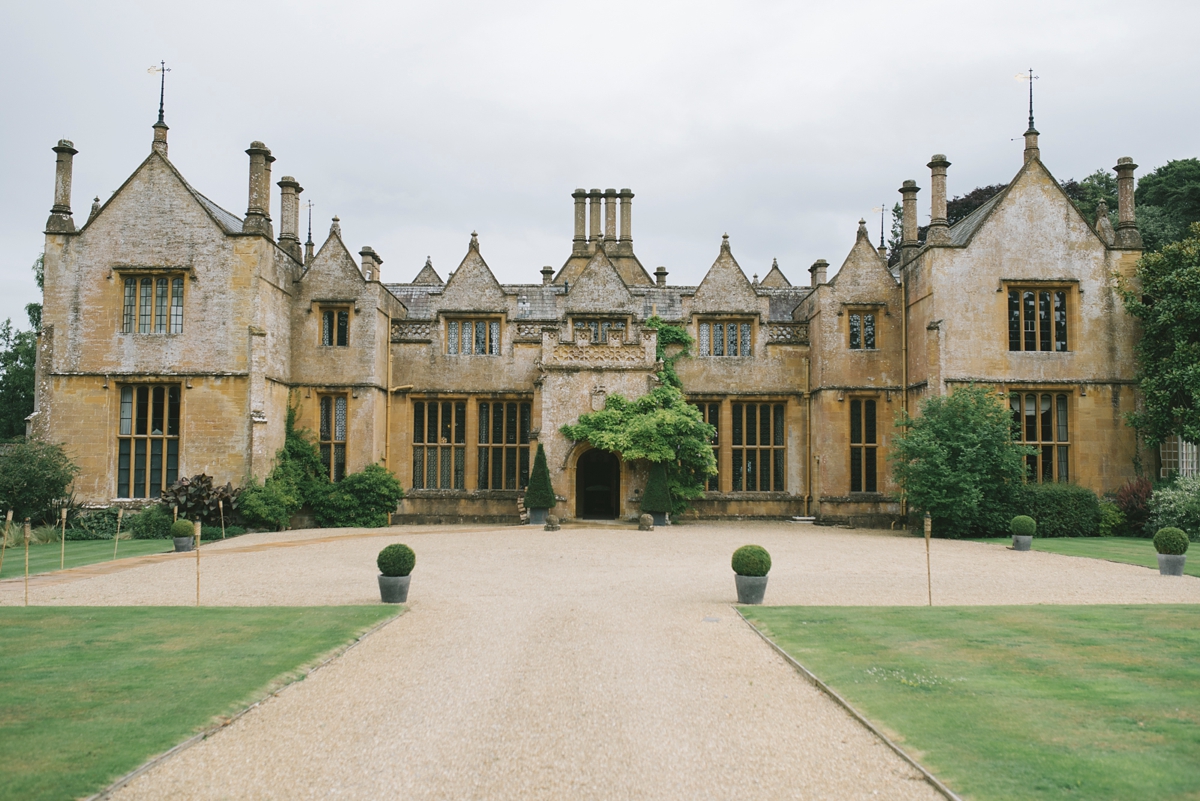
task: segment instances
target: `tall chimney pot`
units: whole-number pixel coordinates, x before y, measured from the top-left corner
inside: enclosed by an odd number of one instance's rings
[[[620,222],[621,220],[619,252],[625,255],[632,255],[631,205],[634,194],[629,188],[622,188],[619,193],[620,203]]]
[[[551,266],[547,265],[541,269],[542,281],[543,285],[550,285],[552,282],[555,269]]]
[[[810,285],[813,287],[826,283],[827,277],[828,262],[823,259],[819,259],[809,268],[810,274]]]
[[[269,211],[270,205],[270,165],[275,159],[264,143],[255,140],[246,152],[250,157],[248,207],[242,230],[246,233],[259,233],[274,238]]]
[[[589,241],[593,246],[590,250],[595,251],[595,245],[600,242],[602,237],[601,230],[601,200],[603,196],[602,192],[597,188],[593,188],[588,192],[589,202]]]
[[[927,165],[931,171],[931,220],[926,241],[930,245],[948,244],[950,240],[947,213],[947,188],[946,183],[947,169],[951,164],[943,154],[935,154]]]
[[[57,154],[54,201],[46,226],[47,232],[73,232],[75,228],[70,207],[73,164],[73,156],[78,152],[71,141],[62,139],[52,150]]]
[[[667,286],[667,280],[668,272],[664,266],[660,266],[656,268],[655,275],[657,286],[662,287]]]
[[[284,176],[278,184],[281,190],[280,201],[281,223],[281,232],[279,236],[279,245],[299,262],[303,257],[298,233],[299,219],[299,206],[298,199],[303,190],[293,176]]]
[[[902,195],[902,263],[906,263],[915,253],[919,246],[917,218],[916,195],[920,190],[914,180],[905,180],[899,190]]]
[[[1134,182],[1134,173],[1138,166],[1133,161],[1131,157],[1120,157],[1114,169],[1117,173],[1118,195],[1118,222],[1116,230],[1116,244],[1117,248],[1138,249],[1143,248],[1143,242],[1136,224]]]
[[[574,201],[574,234],[572,248],[573,255],[586,255],[586,224],[587,220],[586,199],[588,195],[585,189],[579,187],[571,194]]]
[[[604,240],[606,244],[606,250],[610,248],[616,241],[617,235],[616,231],[617,219],[617,190],[610,188],[605,190],[604,194],[605,216],[605,223]]]
[[[362,262],[362,269],[364,277],[367,281],[378,281],[382,260],[370,246],[364,246],[359,252]]]

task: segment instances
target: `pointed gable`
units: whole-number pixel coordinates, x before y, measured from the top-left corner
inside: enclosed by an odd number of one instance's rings
[[[856,240],[840,269],[828,283],[843,289],[855,288],[870,289],[882,288],[889,289],[896,287],[897,282],[888,269],[886,260],[880,256],[878,250],[871,244],[864,220],[860,220]]]
[[[440,310],[501,312],[507,310],[507,301],[505,293],[481,255],[479,249],[477,234],[472,233],[468,252],[459,266],[451,275],[445,286],[439,306]]]
[[[624,281],[602,249],[598,248],[575,282],[571,283],[567,293],[565,307],[568,312],[586,312],[590,313],[609,312],[635,313],[637,304]]]
[[[760,286],[767,288],[779,289],[788,288],[792,286],[789,280],[783,274],[778,266],[777,260],[773,258],[772,268],[760,283]]]
[[[412,282],[412,284],[419,285],[444,285],[444,282],[433,267],[431,257],[427,257],[427,261]]]
[[[331,284],[337,284],[348,279],[355,280],[355,285],[365,283],[365,279],[357,263],[343,242],[338,218],[334,217],[329,235],[305,270],[302,279],[307,286],[314,287],[321,287]]]
[[[719,255],[698,287],[692,301],[692,313],[756,312],[760,311],[759,298],[752,285],[732,255],[728,239],[728,235],[724,235]]]

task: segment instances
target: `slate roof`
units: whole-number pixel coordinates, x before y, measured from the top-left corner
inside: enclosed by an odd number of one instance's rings
[[[811,287],[764,288],[760,286],[758,290],[759,294],[767,294],[769,298],[769,311],[768,320],[772,322],[792,322],[794,309],[813,291]]]
[[[555,297],[566,293],[561,285],[548,284],[512,285],[501,285],[506,294],[517,296],[517,312],[516,319],[523,320],[545,320],[550,321],[559,319]]]
[[[949,229],[951,243],[955,246],[965,246],[998,202],[1007,194],[1007,190],[1002,190]]]
[[[683,320],[681,296],[694,294],[696,286],[684,286],[662,287],[653,287],[631,287],[630,291],[635,296],[642,295],[642,314],[644,319],[649,319],[656,310],[659,317],[668,322],[677,322]]]
[[[226,233],[241,233],[243,228],[243,220],[232,213],[227,211],[205,196],[185,181],[185,185],[189,190],[223,228]]]
[[[383,286],[402,302],[409,312],[406,319],[414,320],[432,319],[433,306],[429,301],[429,295],[435,293],[441,294],[442,285],[385,284]]]

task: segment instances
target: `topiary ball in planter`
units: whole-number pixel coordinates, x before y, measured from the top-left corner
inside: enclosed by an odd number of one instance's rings
[[[179,519],[172,524],[170,528],[170,534],[173,539],[175,552],[189,552],[193,550],[194,546],[194,523],[184,519]]]
[[[407,597],[412,571],[415,565],[415,553],[407,545],[395,543],[381,550],[377,558],[377,565],[380,571],[378,579],[382,603],[405,603]]]
[[[1182,576],[1189,544],[1188,536],[1181,529],[1173,527],[1166,527],[1159,530],[1153,538],[1153,543],[1158,554],[1158,562],[1161,575]]]
[[[1030,551],[1032,538],[1035,534],[1037,525],[1033,518],[1025,515],[1018,515],[1011,520],[1010,529],[1013,536],[1013,550],[1022,551]]]
[[[735,582],[739,603],[748,604],[761,604],[764,596],[767,582],[767,575],[771,567],[771,559],[768,552],[759,545],[746,545],[737,549],[732,556],[731,565],[735,573]]]

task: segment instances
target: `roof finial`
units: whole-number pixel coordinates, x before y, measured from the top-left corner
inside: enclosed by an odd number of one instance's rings
[[[477,232],[473,230],[471,236],[469,247],[474,250],[478,251],[479,247],[478,236]]]
[[[340,238],[342,233],[340,226],[340,221],[339,217],[335,215],[332,219],[332,222],[330,230],[330,235],[336,235]]]
[[[721,251],[730,252],[729,236],[726,232],[722,237]]]

